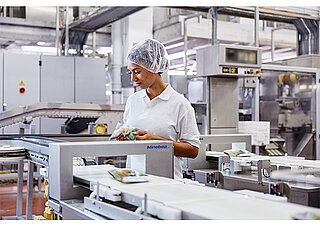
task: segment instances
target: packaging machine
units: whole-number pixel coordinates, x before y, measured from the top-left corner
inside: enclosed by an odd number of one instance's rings
[[[194,160],[188,160],[189,167],[188,170],[193,170],[195,180],[208,186],[226,189],[234,191],[247,189],[250,190],[287,197],[289,202],[301,204],[316,207],[320,207],[320,161],[314,160],[306,160],[301,157],[283,156],[279,157],[275,156],[266,156],[256,155],[252,153],[243,157],[235,156],[230,156],[222,152],[211,151],[207,149],[209,145],[217,142],[216,135],[206,135],[201,137],[201,144],[198,157]],[[303,177],[298,176],[304,173]]]
[[[48,204],[59,219],[69,220],[90,219],[98,220],[115,219],[137,220],[148,219],[174,219],[178,220],[189,219],[264,219],[297,219],[306,214],[320,217],[319,209],[288,203],[267,200],[259,197],[205,186],[197,182],[186,179],[177,180],[171,179],[173,175],[173,149],[172,142],[162,141],[117,141],[83,142],[66,142],[45,138],[25,137],[7,140],[1,140],[1,144],[24,148],[28,154],[28,164],[35,163],[45,166],[46,171],[42,171],[43,175],[49,182]],[[145,155],[146,175],[146,182],[125,184],[114,179],[108,172],[116,167],[109,165],[73,166],[73,157],[92,156],[133,155]],[[32,178],[28,177],[27,218],[32,218]]]

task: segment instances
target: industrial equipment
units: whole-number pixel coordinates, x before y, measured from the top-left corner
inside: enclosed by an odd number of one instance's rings
[[[251,84],[252,86],[258,83],[257,77],[261,74],[261,49],[254,47],[250,47],[218,44],[216,45],[207,47],[197,50],[197,76],[202,76],[207,77],[206,101],[208,106],[207,110],[209,127],[208,132],[209,134],[222,133],[238,133],[239,109],[238,77],[243,77],[248,85]]]
[[[201,137],[201,145],[199,150],[199,154],[195,161],[196,161],[198,169],[188,169],[193,171],[195,180],[208,186],[226,189],[234,191],[247,189],[264,193],[277,195],[287,197],[289,202],[301,204],[316,207],[320,207],[320,180],[319,176],[320,170],[320,161],[316,160],[306,160],[302,157],[283,156],[279,157],[274,157],[258,155],[251,153],[240,155],[229,155],[224,152],[217,152],[213,150],[206,150],[209,144],[213,144],[217,143],[216,135],[206,135]],[[299,172],[294,172],[298,170],[305,171],[309,171],[309,176],[302,181],[298,176]],[[292,171],[289,178],[280,177],[282,170]],[[202,162],[202,168],[200,166]]]
[[[58,118],[89,118],[97,119],[93,122],[98,125],[107,125],[105,130],[106,134],[111,134],[115,129],[117,123],[122,121],[124,109],[124,105],[112,105],[90,104],[70,103],[66,103],[52,102],[50,103],[38,103],[26,106],[20,107],[15,108],[2,113],[0,113],[0,128],[14,124],[20,123],[23,126],[20,126],[20,133],[23,134],[26,127],[25,125],[29,125],[29,129],[33,120],[39,117]]]
[[[260,80],[260,120],[266,121],[270,121],[270,134],[272,143],[275,145],[275,149],[285,155],[305,157],[307,159],[319,159],[319,154],[316,153],[319,147],[319,136],[315,136],[319,131],[318,121],[318,117],[316,113],[318,108],[318,89],[317,87],[319,74],[319,70],[315,68],[298,67],[299,64],[295,60],[296,66],[273,65],[269,64],[262,65],[262,76]],[[261,154],[267,154],[267,148],[265,151],[261,150]],[[281,140],[285,141],[282,144]]]
[[[27,151],[29,164],[28,181],[33,181],[32,174],[34,163],[45,167],[42,171],[44,177],[49,183],[48,205],[59,215],[61,215],[61,206],[60,201],[68,199],[83,198],[83,195],[88,195],[90,191],[73,183],[73,174],[74,158],[81,157],[97,157],[101,156],[106,157],[110,156],[137,155],[144,155],[146,173],[164,177],[173,178],[173,151],[172,142],[166,141],[109,141],[87,142],[67,142],[60,140],[56,140],[38,137],[24,137],[20,138],[14,138],[0,141],[1,145],[10,146],[23,147]],[[32,187],[28,185],[28,190],[27,209],[26,215],[29,220],[31,217],[32,209],[28,205],[32,204]]]

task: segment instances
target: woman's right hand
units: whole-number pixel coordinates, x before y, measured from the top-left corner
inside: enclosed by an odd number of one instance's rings
[[[116,140],[120,141],[124,141],[127,140],[123,135],[121,132],[120,135],[119,134],[116,138]]]

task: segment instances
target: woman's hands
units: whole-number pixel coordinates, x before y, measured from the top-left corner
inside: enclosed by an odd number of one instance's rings
[[[139,140],[155,140],[164,139],[151,133],[147,131],[140,130],[136,132],[133,132],[134,135],[137,135],[136,139]],[[127,140],[123,135],[122,133],[116,137],[116,140],[123,141]]]
[[[136,139],[139,140],[157,140],[162,139],[162,138],[151,133],[147,131],[139,130],[139,131],[132,133],[135,135],[137,135]]]

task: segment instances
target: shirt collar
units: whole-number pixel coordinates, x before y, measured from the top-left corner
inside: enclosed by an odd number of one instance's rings
[[[169,99],[173,92],[173,89],[170,84],[166,84],[167,86],[163,92],[158,96],[155,98],[159,98],[163,100],[169,100]],[[147,92],[146,88],[143,92],[142,91],[140,96],[141,98],[148,97]]]

